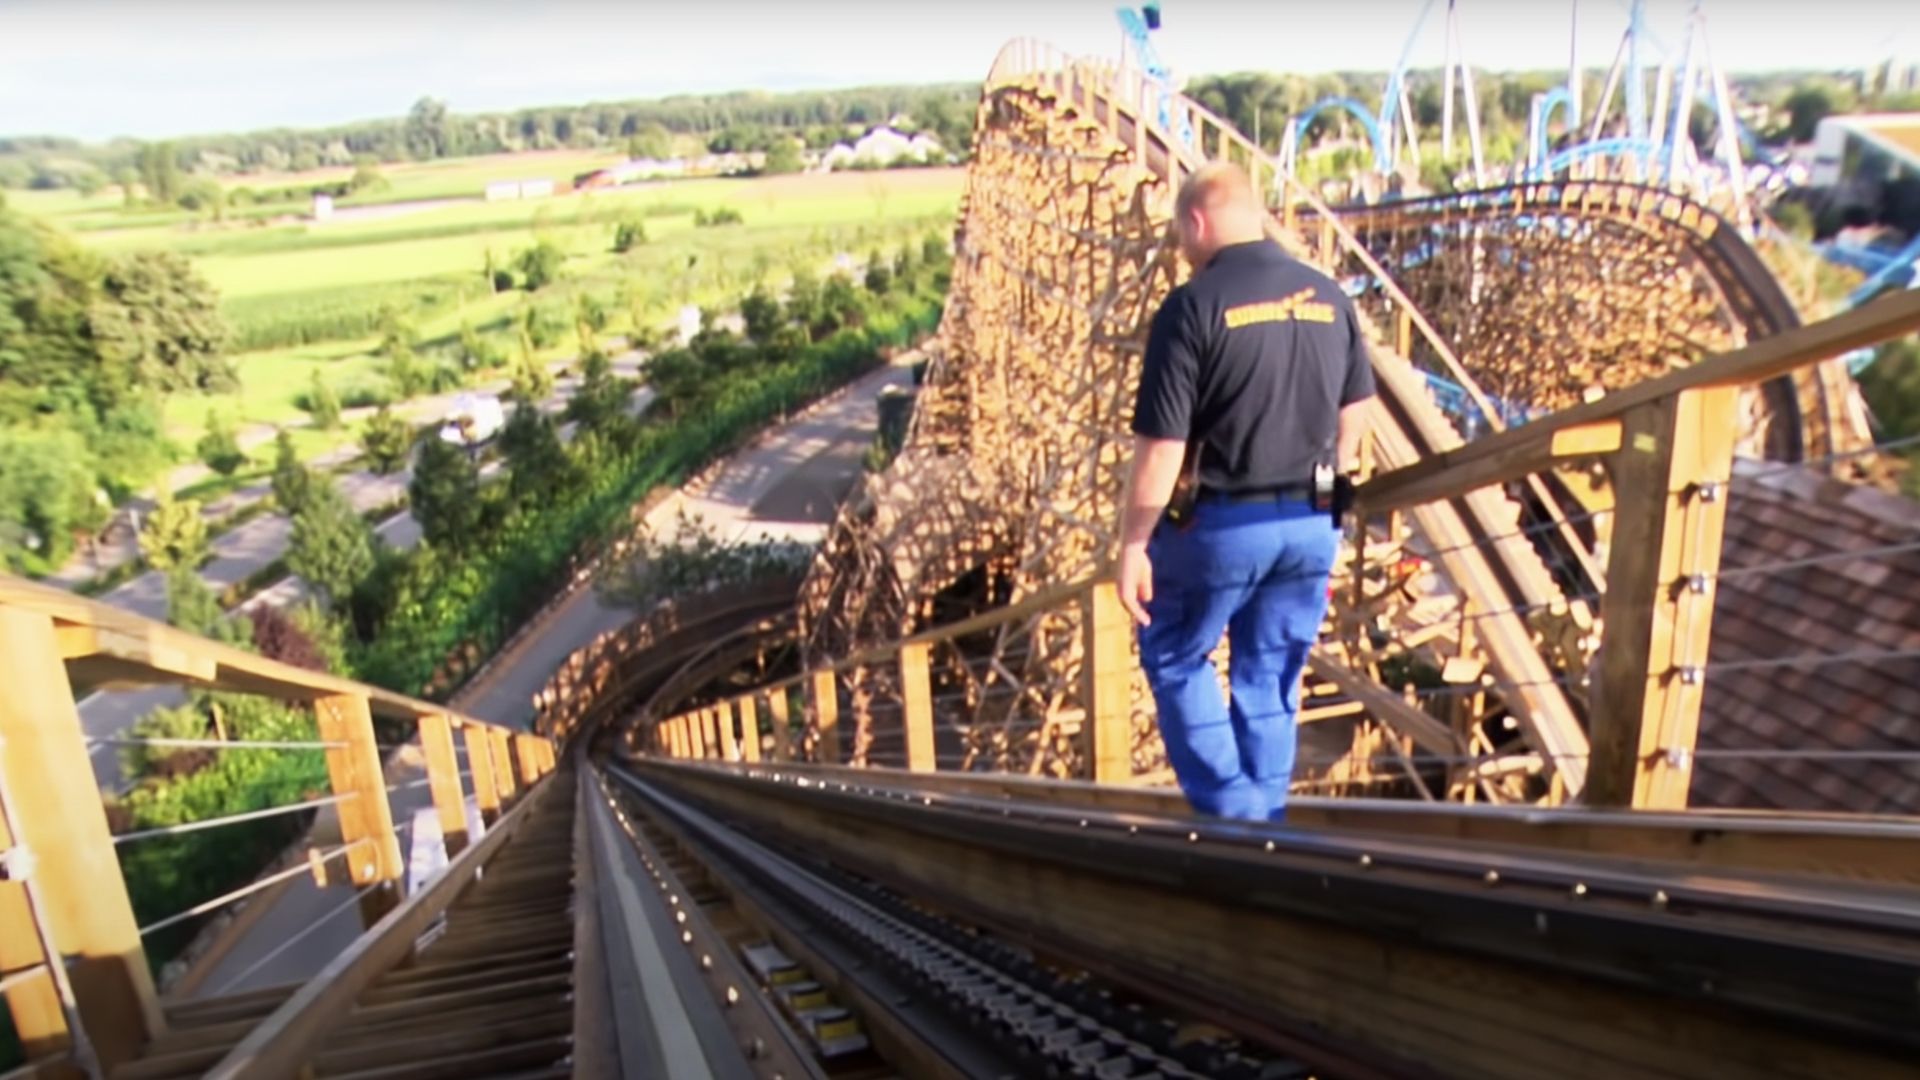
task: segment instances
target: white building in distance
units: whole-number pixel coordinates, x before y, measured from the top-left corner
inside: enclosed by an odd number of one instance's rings
[[[886,167],[902,160],[925,161],[940,161],[945,159],[945,153],[939,142],[923,132],[909,136],[890,127],[883,126],[873,129],[852,144],[838,143],[823,154],[818,168],[823,171],[856,167]]]

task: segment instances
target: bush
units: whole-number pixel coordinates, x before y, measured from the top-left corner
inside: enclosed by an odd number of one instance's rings
[[[413,429],[383,403],[363,427],[361,445],[370,469],[378,474],[385,475],[398,471],[404,466],[414,435]]]
[[[157,504],[147,517],[137,543],[149,567],[164,571],[179,566],[196,568],[205,560],[209,550],[209,540],[206,522],[199,503],[193,500],[175,501],[170,493],[163,493]]]
[[[522,252],[515,262],[527,291],[532,292],[545,287],[557,279],[565,257],[564,252],[550,241],[541,240],[532,247]]]
[[[339,399],[317,371],[313,373],[311,390],[296,402],[299,407],[309,413],[312,425],[319,430],[333,430],[340,425],[342,407]]]
[[[309,502],[293,519],[291,538],[287,559],[288,565],[331,605],[338,606],[372,572],[374,565],[374,538],[370,528],[332,483],[317,485]]]
[[[649,241],[644,224],[638,221],[623,221],[616,226],[614,234],[613,251],[617,253],[625,253]]]
[[[717,227],[744,223],[744,218],[737,209],[730,207],[720,207],[712,210],[696,209],[692,223],[697,227]]]
[[[231,424],[216,412],[210,411],[208,415],[207,429],[195,446],[198,458],[211,469],[223,476],[231,476],[246,460]]]

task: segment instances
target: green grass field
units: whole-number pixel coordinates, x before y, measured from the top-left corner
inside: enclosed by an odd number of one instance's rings
[[[165,405],[166,428],[186,447],[202,432],[210,409],[241,423],[305,424],[306,416],[296,403],[317,370],[339,394],[385,386],[384,363],[370,354],[381,312],[390,307],[411,319],[431,363],[467,323],[486,333],[504,358],[516,354],[517,330],[508,328],[530,304],[567,330],[540,354],[560,358],[577,349],[571,313],[575,295],[590,294],[614,314],[609,332],[625,332],[636,316],[658,326],[684,303],[729,303],[756,281],[782,285],[796,264],[821,265],[837,251],[891,250],[951,226],[964,174],[957,169],[671,181],[535,200],[488,203],[478,197],[490,180],[550,177],[558,183],[619,158],[615,153],[566,151],[420,163],[386,168],[387,188],[343,201],[335,219],[325,222],[274,218],[209,221],[179,211],[126,210],[116,188],[86,198],[70,191],[8,193],[9,205],[68,229],[87,246],[109,253],[158,248],[185,255],[221,294],[224,311],[236,330],[237,394],[176,394]],[[483,272],[489,255],[504,269],[521,251],[545,239],[567,254],[560,281],[536,294],[491,291]],[[322,170],[310,174],[235,179],[257,189],[341,179],[351,170]],[[644,221],[649,242],[622,256],[611,251],[613,228],[624,219]],[[694,213],[722,207],[739,211],[743,225],[695,228]],[[434,199],[462,201],[411,206],[406,203]]]

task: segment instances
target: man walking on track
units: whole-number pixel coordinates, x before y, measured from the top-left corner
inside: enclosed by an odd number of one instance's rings
[[[1232,165],[1214,163],[1191,175],[1177,196],[1173,228],[1194,276],[1170,294],[1152,322],[1133,422],[1135,457],[1122,511],[1118,586],[1121,601],[1139,625],[1140,658],[1154,695],[1169,760],[1190,803],[1198,812],[1241,819],[1283,820],[1294,754],[1301,673],[1326,611],[1328,580],[1338,545],[1337,502],[1350,488],[1343,479],[1357,461],[1366,400],[1375,393],[1367,349],[1350,302],[1331,279],[1292,258],[1264,235],[1267,216],[1244,172]],[[1230,703],[1223,700],[1210,654],[1228,634]],[[1192,504],[1174,496],[1185,472]]]

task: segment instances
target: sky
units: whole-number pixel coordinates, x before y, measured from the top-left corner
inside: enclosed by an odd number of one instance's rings
[[[312,126],[403,114],[415,99],[431,94],[461,113],[741,89],[793,90],[890,83],[980,80],[1008,38],[1034,36],[1076,53],[1112,57],[1121,43],[1112,0],[445,0],[0,0],[0,133],[57,133],[91,140]],[[1165,21],[1155,45],[1176,72],[1385,70],[1408,48],[1412,66],[1439,66],[1447,0],[1439,0],[1415,36],[1424,0],[1161,0]],[[1713,57],[1728,71],[1859,68],[1895,55],[1920,63],[1920,0],[1712,0],[1705,7]],[[1493,70],[1565,66],[1575,22],[1582,63],[1603,69],[1612,59],[1627,19],[1624,0],[1456,0],[1467,58]],[[1651,36],[1678,53],[1691,0],[1648,0]]]

